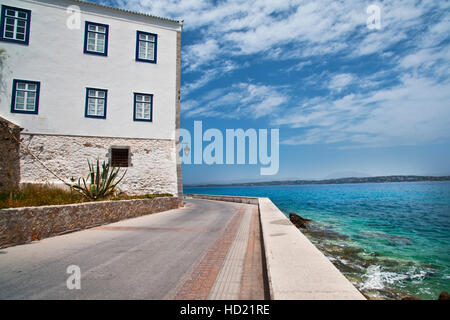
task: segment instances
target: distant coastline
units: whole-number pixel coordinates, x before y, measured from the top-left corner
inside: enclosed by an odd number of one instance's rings
[[[450,181],[450,176],[424,176],[402,175],[396,175],[394,176],[361,177],[353,177],[333,179],[317,180],[291,180],[279,181],[257,182],[238,183],[222,184],[197,184],[183,185],[187,188],[191,187],[215,187],[238,186],[260,186],[283,185],[302,185],[325,184],[347,184],[370,183],[404,182],[415,182],[438,181]]]

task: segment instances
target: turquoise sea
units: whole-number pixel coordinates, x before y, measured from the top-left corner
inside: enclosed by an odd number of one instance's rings
[[[372,298],[399,299],[406,296],[412,296],[424,299],[436,299],[441,291],[450,292],[450,182],[426,182],[408,183],[397,183],[345,184],[326,185],[227,187],[184,188],[185,194],[212,194],[268,197],[287,215],[292,212],[313,220],[303,232],[336,266],[347,278],[365,294]]]

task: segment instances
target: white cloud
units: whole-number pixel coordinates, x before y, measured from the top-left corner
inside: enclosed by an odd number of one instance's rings
[[[183,101],[182,106],[186,104],[184,116],[190,118],[200,116],[203,118],[211,117],[230,118],[238,119],[243,117],[257,119],[268,115],[275,114],[281,109],[288,98],[279,87],[247,83],[240,83],[229,88],[217,89],[210,92],[199,99]]]
[[[183,65],[187,70],[191,71],[196,70],[201,66],[215,60],[220,51],[219,45],[216,40],[212,39],[208,39],[207,41],[187,46],[183,50]]]
[[[446,44],[436,48],[435,47],[429,48],[425,47],[409,54],[405,56],[399,60],[399,67],[409,70],[411,70],[416,73],[427,73],[431,76],[438,77],[450,77],[450,44]]]
[[[368,15],[366,11],[367,1],[361,0],[351,0],[331,2],[327,0],[260,0],[256,1],[232,0],[215,2],[204,0],[112,0],[117,6],[161,16],[184,19],[184,29],[188,31],[195,30],[201,31],[201,40],[184,50],[188,59],[193,58],[189,63],[197,67],[196,56],[205,57],[209,62],[217,56],[262,53],[278,49],[287,54],[292,54],[290,48],[284,48],[288,43],[299,47],[297,54],[305,56],[319,54],[335,53],[345,51],[354,55],[363,55],[380,52],[406,38],[406,33],[423,24],[425,14],[434,10],[443,12],[449,6],[445,2],[427,1],[413,3],[409,0],[400,0],[385,2],[381,6],[382,29],[377,31],[369,31],[366,26]],[[432,27],[430,31],[440,37],[448,31],[448,19]],[[268,57],[273,55],[269,52]]]
[[[214,70],[209,70],[204,73],[201,77],[196,80],[192,82],[190,82],[182,86],[181,90],[181,94],[184,95],[188,95],[193,91],[198,89],[204,86],[214,79],[217,73],[217,70],[213,69]]]
[[[350,74],[346,73],[342,74],[340,74],[333,76],[333,77],[330,81],[328,87],[333,90],[340,91],[344,88],[351,84],[354,80],[354,76]]]
[[[195,80],[187,83],[183,85],[181,89],[182,95],[188,96],[190,93],[203,87],[215,79],[216,79],[239,67],[234,62],[230,61],[225,61],[220,65],[216,67],[212,67],[205,70],[200,71],[201,76]]]
[[[300,71],[306,67],[312,65],[312,62],[310,61],[301,61],[286,69],[286,72],[295,71]]]
[[[322,104],[315,104],[311,105],[306,102],[300,107],[296,108],[293,114],[273,120],[275,125],[286,125],[296,128],[302,128],[305,133],[286,139],[281,143],[292,144],[339,143],[356,147],[372,147],[402,145],[415,145],[427,143],[437,143],[450,139],[450,82],[437,84],[433,80],[423,77],[408,77],[403,78],[401,84],[392,88],[377,90],[368,94],[348,95],[339,99],[327,101],[327,97],[322,97]]]

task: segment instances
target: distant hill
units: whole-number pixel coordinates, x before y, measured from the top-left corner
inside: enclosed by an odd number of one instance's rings
[[[364,173],[353,171],[345,171],[341,172],[335,172],[326,176],[320,179],[323,180],[338,179],[350,177],[354,177],[361,178],[369,177],[373,176],[366,173]]]
[[[450,176],[412,176],[410,175],[406,176],[400,175],[395,176],[389,176],[367,177],[352,177],[335,179],[315,180],[293,180],[281,181],[259,182],[240,183],[224,184],[208,184],[186,185],[183,187],[208,187],[231,186],[257,186],[280,185],[302,185],[325,184],[345,184],[368,183],[375,183],[398,182],[410,182],[433,181],[450,181]]]

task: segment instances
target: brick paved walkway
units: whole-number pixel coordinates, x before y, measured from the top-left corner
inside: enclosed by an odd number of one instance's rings
[[[211,289],[207,299],[210,300],[224,300],[239,299],[240,293],[243,267],[249,239],[249,233],[251,218],[252,207],[247,207],[233,241],[229,249],[220,271],[216,278],[214,285]]]
[[[221,235],[210,247],[176,293],[174,299],[181,300],[232,299],[265,299],[262,272],[262,261],[258,210],[256,206],[244,205],[236,211]]]

